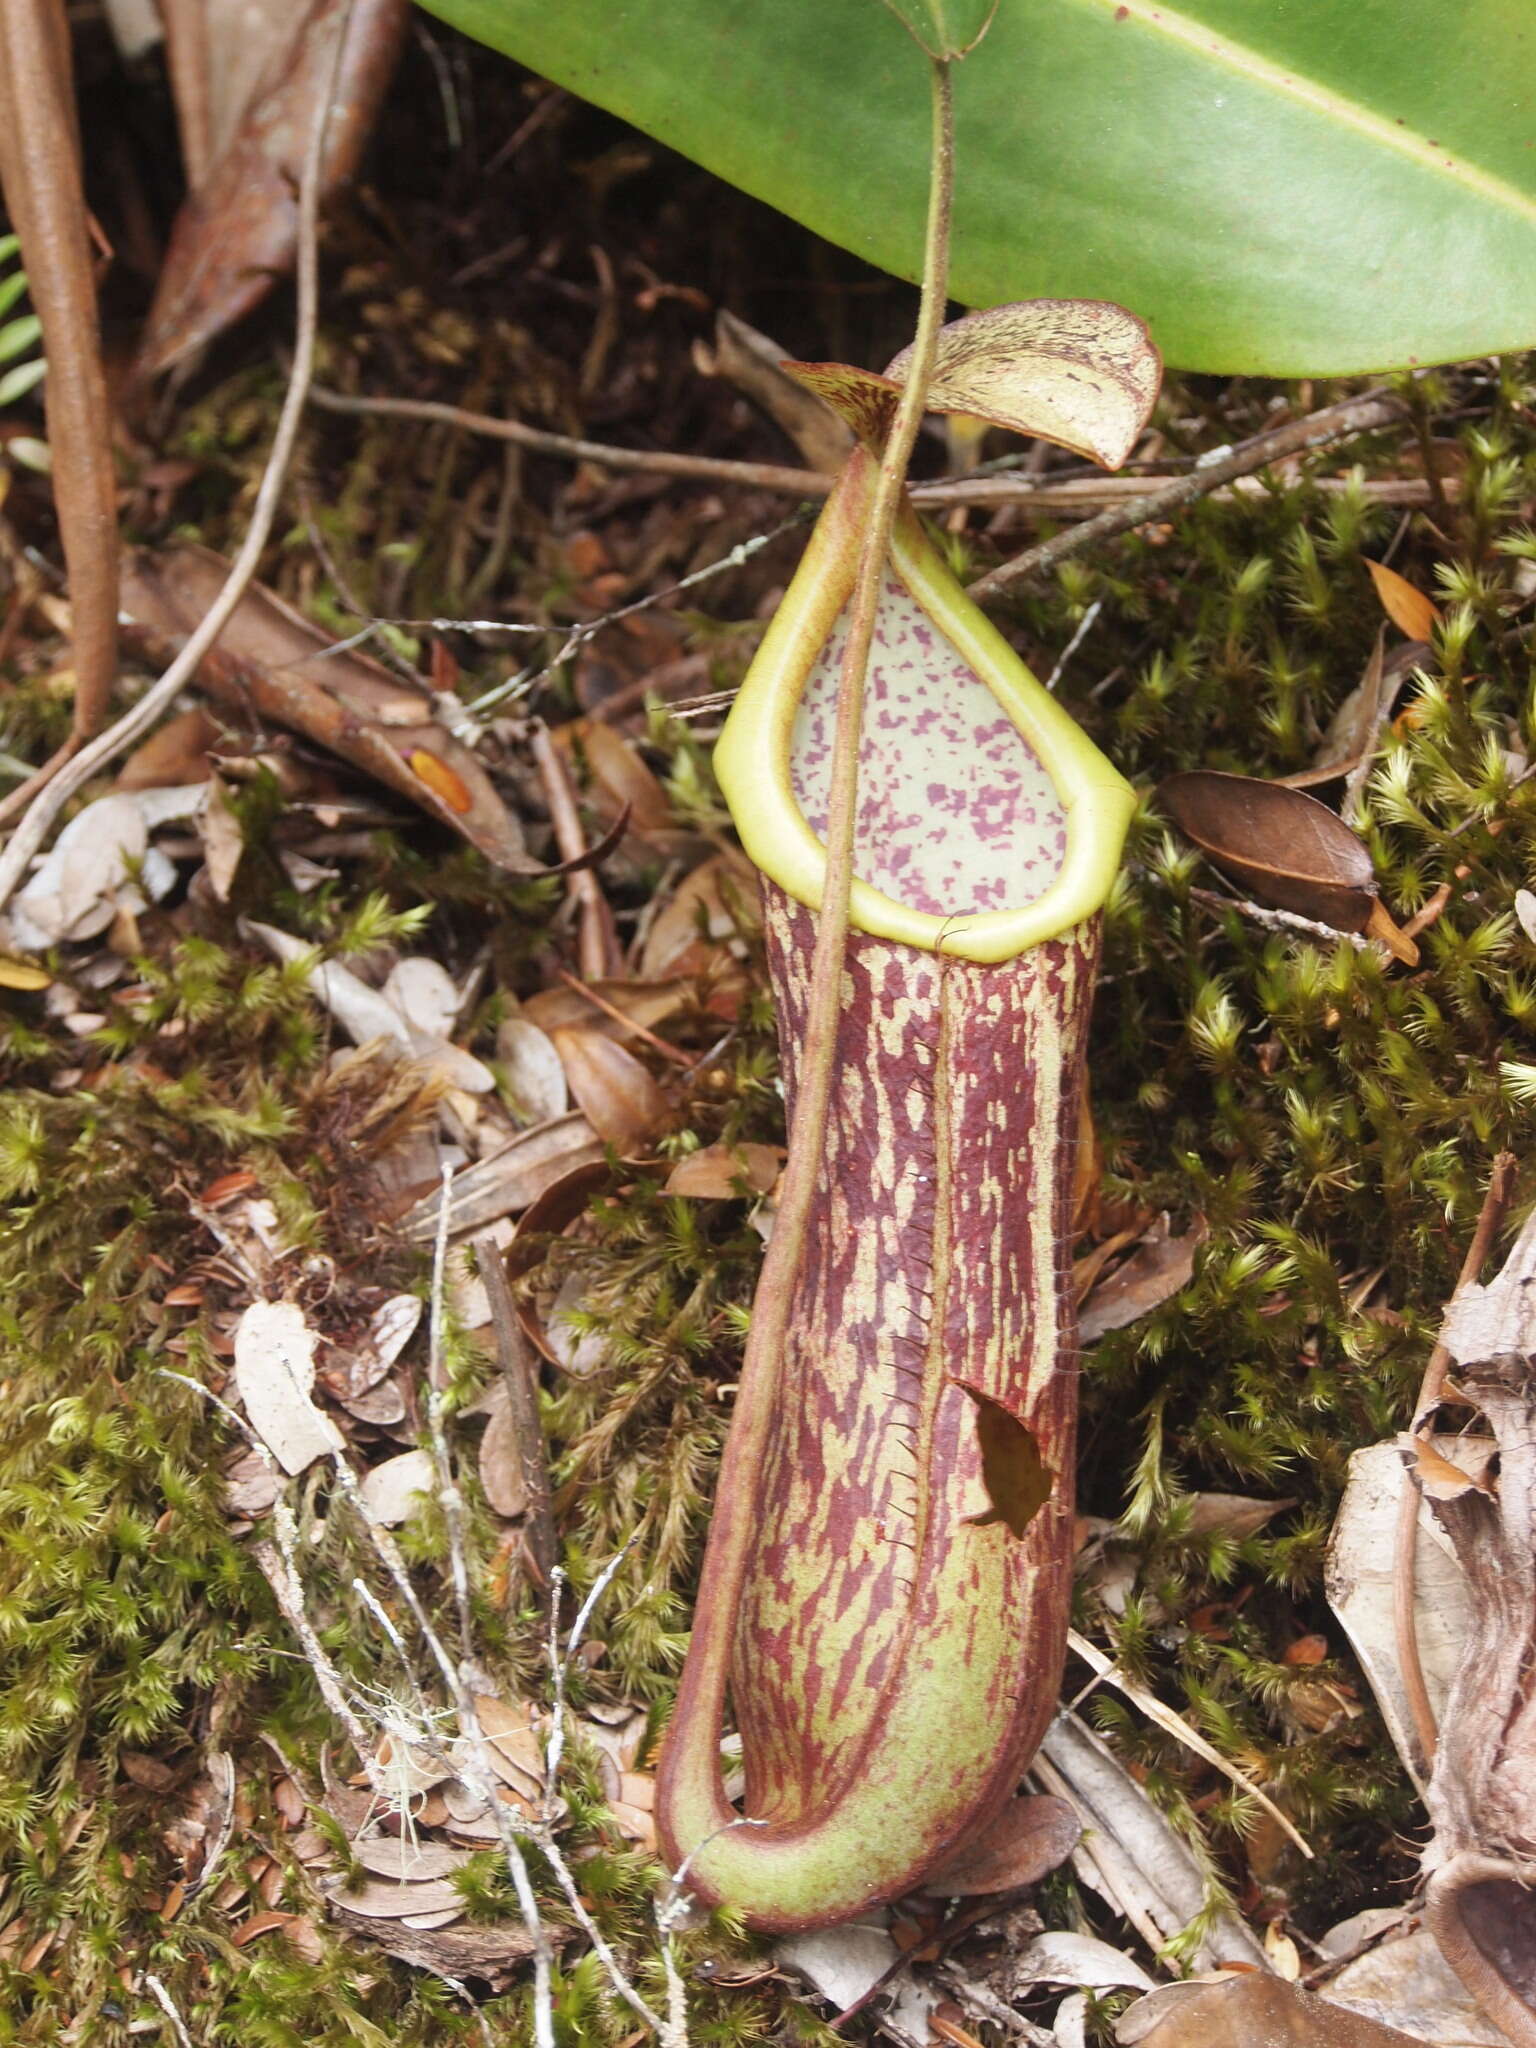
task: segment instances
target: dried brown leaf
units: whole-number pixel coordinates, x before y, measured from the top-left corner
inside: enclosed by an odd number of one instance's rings
[[[1347,932],[1367,931],[1398,943],[1393,947],[1406,962],[1417,963],[1417,949],[1397,931],[1381,906],[1370,855],[1359,838],[1331,809],[1301,791],[1275,782],[1199,769],[1175,775],[1162,782],[1157,795],[1182,832],[1221,869],[1259,901]]]
[[[528,1210],[538,1198],[578,1169],[601,1165],[604,1147],[584,1114],[572,1113],[519,1134],[507,1146],[457,1173],[449,1187],[450,1228],[454,1235],[481,1228],[505,1216]],[[398,1225],[409,1242],[431,1243],[437,1230],[440,1202],[435,1188],[409,1209]]]
[[[389,787],[464,837],[495,865],[512,873],[550,873],[526,853],[521,827],[499,797],[476,757],[434,718],[430,696],[350,648],[338,653],[333,642],[264,586],[249,588],[214,649],[198,669],[201,682],[244,713],[251,709],[307,737]],[[159,553],[134,551],[124,557],[122,605],[143,641],[160,653],[179,643],[203,617],[225,580],[228,564],[209,550],[187,544]],[[602,858],[612,841],[589,850],[582,865]]]
[[[628,806],[630,830],[642,835],[666,831],[674,825],[670,802],[659,780],[641,758],[633,742],[602,720],[582,720],[555,729],[555,740],[569,751],[579,748],[598,791],[608,798],[606,804],[597,806],[610,819]]]
[[[924,1881],[924,1891],[945,1897],[996,1893],[1035,1884],[1069,1856],[1083,1834],[1081,1824],[1069,1803],[1047,1795],[1023,1795],[1011,1799],[1001,1812]]]
[[[667,1100],[657,1082],[633,1054],[595,1029],[561,1029],[550,1033],[563,1064],[572,1095],[601,1140],[623,1156],[635,1153],[664,1125],[670,1112]]]
[[[782,1148],[748,1142],[732,1147],[721,1143],[705,1147],[681,1159],[670,1173],[663,1189],[666,1194],[709,1199],[737,1199],[746,1194],[766,1194],[777,1181],[783,1157]]]
[[[129,754],[114,783],[119,791],[198,784],[207,780],[211,772],[210,752],[220,740],[222,730],[207,709],[195,706],[172,717]]]
[[[547,1034],[563,1029],[596,1031],[619,1040],[643,1029],[651,1029],[687,1006],[689,986],[680,979],[665,980],[608,978],[590,981],[585,986],[604,999],[607,1009],[599,1009],[580,988],[562,982],[537,992],[523,1003],[522,1015]],[[617,1009],[628,1024],[609,1013]]]
[[[683,971],[701,940],[707,945],[722,946],[740,934],[751,933],[758,923],[758,882],[756,872],[740,853],[730,851],[709,857],[686,876],[651,923],[642,946],[639,967],[640,976],[650,980]]]
[[[1421,1437],[1410,1437],[1405,1443],[1413,1458],[1417,1483],[1426,1498],[1437,1501],[1458,1500],[1472,1489],[1490,1495],[1496,1490],[1486,1475],[1472,1473],[1443,1455],[1427,1440]]]
[[[178,216],[139,349],[137,375],[152,378],[204,345],[261,301],[291,265],[297,244],[299,176],[320,96],[330,80],[335,32],[345,21],[347,38],[333,100],[321,167],[321,199],[351,176],[361,156],[397,60],[409,11],[401,0],[308,0],[302,8],[288,11],[227,143]],[[227,47],[206,49],[210,76],[216,80],[232,63]],[[235,31],[250,40],[248,10]],[[182,96],[196,90],[197,81],[186,79]]]
[[[1430,598],[1400,574],[1383,563],[1367,559],[1366,564],[1382,608],[1410,641],[1429,642],[1442,615]]]
[[[1116,2024],[1117,2041],[1146,2048],[1245,2048],[1423,2048],[1419,2038],[1382,2025],[1271,1975],[1245,1974],[1224,1983],[1164,1987],[1152,1995],[1159,2007],[1153,2026],[1144,2028],[1137,2017],[1144,2000],[1130,2007]]]
[[[1191,1535],[1220,1534],[1237,1542],[1257,1532],[1273,1517],[1295,1505],[1291,1498],[1268,1501],[1216,1492],[1194,1494],[1188,1529]]]
[[[780,426],[811,466],[829,475],[837,475],[853,445],[853,435],[840,417],[828,406],[784,371],[785,350],[732,313],[722,309],[717,315],[713,353],[702,342],[694,344],[694,361],[704,374],[728,379]]]
[[[966,1518],[980,1527],[1002,1522],[1015,1538],[1022,1538],[1034,1518],[1050,1497],[1055,1479],[1042,1458],[1036,1436],[1011,1410],[971,1383],[956,1380],[973,1403],[981,1457],[983,1482],[989,1503],[988,1509]]]
[[[511,1521],[527,1510],[529,1494],[525,1478],[522,1450],[505,1380],[500,1378],[492,1384],[481,1404],[489,1417],[479,1447],[478,1472],[487,1503],[496,1514]]]
[[[1134,1323],[1180,1291],[1192,1278],[1195,1253],[1207,1234],[1203,1221],[1179,1237],[1167,1235],[1166,1220],[1158,1233],[1150,1233],[1130,1256],[1092,1291],[1079,1315],[1079,1341],[1088,1344],[1109,1332]]]

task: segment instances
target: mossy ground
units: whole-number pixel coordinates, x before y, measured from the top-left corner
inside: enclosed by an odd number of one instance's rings
[[[1083,1510],[1115,1521],[1137,1567],[1122,1613],[1084,1590],[1078,1623],[1277,1797],[1318,1851],[1305,1865],[1222,1780],[1102,1689],[1087,1707],[1248,1911],[1314,1933],[1356,1908],[1405,1897],[1422,1816],[1321,1593],[1323,1551],[1351,1452],[1402,1427],[1497,1149],[1522,1149],[1536,1083],[1536,947],[1512,908],[1534,865],[1536,716],[1529,648],[1536,369],[1517,361],[1420,378],[1413,399],[1428,429],[1381,433],[1079,559],[1003,616],[1025,653],[1048,671],[1092,604],[1101,607],[1058,687],[1074,712],[1149,797],[1112,903],[1091,1070],[1105,1204],[1208,1225],[1190,1285],[1092,1350],[1084,1373]],[[31,995],[6,996],[0,1140],[0,1318],[7,1424],[0,1460],[1,2041],[112,2047],[165,2022],[143,1979],[160,1978],[200,2044],[526,2042],[526,1986],[470,2009],[439,1981],[327,1935],[319,1961],[272,1934],[236,1947],[230,1927],[273,1900],[319,1919],[272,1805],[276,1747],[308,1784],[334,1729],[221,1499],[222,1429],[182,1380],[218,1369],[201,1311],[166,1309],[165,1288],[210,1250],[187,1197],[233,1169],[249,1169],[319,1267],[424,1287],[423,1263],[371,1223],[366,1166],[388,1069],[332,1065],[329,1030],[293,973],[266,965],[236,933],[234,910],[308,932],[340,955],[406,935],[457,970],[489,939],[493,986],[526,995],[566,936],[557,888],[512,884],[435,832],[379,833],[338,884],[301,898],[260,848],[283,797],[264,783],[241,798],[251,850],[228,918],[178,909],[143,920],[131,1003],[82,1045]],[[568,1573],[577,1592],[627,1543],[576,1696],[668,1704],[687,1636],[690,1594],[760,1245],[742,1205],[669,1199],[656,1175],[614,1181],[582,1255],[590,1324],[611,1339],[599,1371],[551,1390],[546,1406]],[[679,300],[622,316],[600,403],[571,388],[572,292],[457,287],[426,231],[453,165],[439,137],[340,231],[324,323],[327,376],[527,411],[594,432],[782,460],[772,435],[686,367],[700,314]],[[514,464],[447,430],[313,421],[269,576],[321,620],[351,631],[357,603],[388,618],[581,616],[578,501],[551,467]],[[1450,888],[1411,972],[1372,949],[1278,932],[1194,892],[1221,886],[1155,813],[1149,793],[1167,772],[1200,765],[1276,777],[1306,767],[1383,622],[1363,561],[1392,544],[1394,564],[1443,606],[1429,674],[1411,687],[1365,790],[1363,830],[1387,904],[1404,919]],[[773,232],[803,291],[780,302],[727,229],[747,204],[658,156],[626,172],[622,133],[579,111],[538,144],[545,193],[566,177],[570,238],[652,232],[646,259],[751,312],[803,352],[875,360],[906,299]],[[245,358],[173,413],[159,452],[196,465],[172,513],[135,498],[140,538],[229,538],[281,394],[280,372]],[[589,514],[642,595],[767,528],[783,507],[683,486],[629,496],[588,483]],[[683,1940],[697,2044],[818,2040],[821,2023],[719,1922]],[[565,1785],[588,1903],[650,1997],[660,1998],[650,1897],[656,1871],[611,1831],[579,1755]],[[769,1009],[758,983],[729,1038],[683,1091],[680,1143],[781,1135]],[[165,1804],[140,1756],[179,1776],[213,1740],[237,1757],[241,1800],[219,1880],[172,1908]],[[670,649],[728,688],[795,545],[785,538],[669,616]],[[532,1602],[498,1598],[491,1518],[471,1502],[481,1654],[510,1690],[548,1686]],[[377,1570],[344,1514],[310,1500],[326,1644],[361,1671],[374,1654],[349,1577]],[[1160,414],[1170,449],[1193,453],[1263,424],[1269,388],[1171,385]],[[557,1980],[562,2041],[610,2047],[638,2037],[577,1942]],[[657,713],[643,743],[692,824],[721,825],[698,737]],[[60,722],[36,657],[7,676],[6,751],[33,752]],[[1189,1494],[1213,1489],[1294,1503],[1255,1535],[1192,1534]],[[513,666],[489,636],[452,639],[467,698]],[[1379,485],[1420,479],[1429,437],[1455,498],[1404,512]],[[440,1530],[425,1529],[411,1552],[425,1593],[444,1603]],[[668,882],[659,863],[614,885],[621,919]],[[538,708],[558,719],[585,685],[564,670],[543,684]],[[961,565],[993,560],[996,542],[974,531],[946,536]],[[461,1347],[451,1363],[463,1399],[487,1368]],[[458,190],[459,242],[490,232]]]

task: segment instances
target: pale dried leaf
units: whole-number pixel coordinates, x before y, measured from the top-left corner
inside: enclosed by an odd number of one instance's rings
[[[376,1309],[369,1323],[367,1347],[371,1362],[378,1365],[381,1374],[394,1365],[419,1326],[424,1310],[424,1303],[418,1295],[402,1293],[390,1297]]]
[[[1536,945],[1536,895],[1525,889],[1516,890],[1514,901],[1515,914],[1525,937]]]
[[[1080,1879],[1105,1896],[1159,1947],[1205,1913],[1209,1903],[1202,1868],[1178,1834],[1104,1743],[1072,1713],[1059,1714],[1044,1736],[1035,1770],[1043,1789],[1070,1801],[1086,1833],[1072,1860]],[[1201,1969],[1219,1962],[1263,1967],[1262,1950],[1246,1926],[1231,1912],[1221,1911],[1204,1919],[1205,1932],[1189,1963]]]
[[[292,1302],[255,1302],[244,1311],[235,1332],[234,1380],[250,1425],[290,1477],[306,1469],[314,1460],[342,1447],[342,1439],[335,1426],[313,1404],[315,1333],[308,1327],[302,1310]]]
[[[441,1036],[416,1031],[384,993],[373,989],[338,963],[313,960],[315,949],[271,925],[247,920],[241,928],[261,941],[284,964],[310,959],[306,984],[356,1045],[380,1040],[404,1046],[429,1077],[443,1085],[473,1094],[491,1092],[495,1085],[494,1075],[479,1061]]]
[[[1475,1284],[1459,1289],[1447,1310],[1439,1338],[1456,1361],[1463,1364],[1490,1361],[1507,1356],[1527,1357],[1536,1352],[1536,1218],[1535,1214],[1524,1226],[1500,1273],[1485,1286]]]
[[[565,1114],[569,1101],[565,1072],[557,1049],[547,1032],[525,1015],[505,1019],[497,1030],[496,1057],[503,1071],[505,1093],[511,1097],[511,1105],[529,1122],[542,1122]]]
[[[464,1868],[470,1860],[469,1852],[443,1844],[384,1835],[356,1839],[350,1846],[352,1858],[369,1873],[397,1884],[441,1880]]]
[[[1113,469],[1128,457],[1149,416],[1161,382],[1161,361],[1144,324],[1121,306],[1103,301],[1040,299],[992,308],[947,324],[942,330],[925,404],[930,411],[968,413],[1015,432],[1045,438]],[[905,349],[888,366],[886,376],[904,383],[911,352]]]
[[[386,1527],[399,1527],[420,1512],[423,1497],[430,1499],[436,1489],[431,1457],[425,1450],[413,1449],[391,1458],[372,1468],[360,1482],[361,1497],[372,1515]]]
[[[1127,1987],[1145,1991],[1153,1988],[1153,1980],[1131,1957],[1090,1935],[1058,1930],[1039,1934],[1009,1966],[1013,1984],[1040,1982],[1066,1983],[1101,1990]]]
[[[462,1913],[463,1899],[452,1883],[445,1879],[410,1884],[370,1879],[354,1890],[344,1890],[340,1878],[320,1881],[322,1890],[350,1913],[366,1918],[395,1919],[449,1911]]]
[[[1274,1973],[1288,1983],[1296,1983],[1301,1973],[1300,1955],[1295,1943],[1284,1931],[1280,1921],[1272,1921],[1265,1927],[1264,1944],[1266,1956]]]
[[[131,794],[112,794],[87,805],[67,826],[10,906],[10,923],[15,942],[26,951],[41,951],[53,945],[90,938],[106,930],[121,908],[143,911],[147,899],[164,895],[175,882],[175,868],[149,846],[149,828],[142,808]],[[138,884],[130,874],[130,866],[137,870]]]
[[[1507,2048],[1506,2036],[1483,2015],[1465,1987],[1443,1959],[1431,1933],[1425,1928],[1408,1929],[1347,1963],[1319,1988],[1328,1999],[1383,2025],[1394,2027],[1441,2048]],[[1321,1945],[1325,1953],[1348,1953],[1364,1936],[1334,1944],[1342,1929],[1334,1929]]]
[[[456,1173],[450,1188],[450,1228],[454,1235],[481,1228],[528,1206],[577,1168],[602,1162],[603,1149],[590,1123],[580,1114],[573,1113],[522,1133],[499,1151]],[[399,1225],[408,1242],[431,1243],[437,1232],[440,1202],[435,1189],[411,1208]]]
[[[203,845],[209,883],[218,901],[226,903],[244,850],[242,830],[223,783],[214,775],[206,784],[203,800],[197,813],[197,826]]]
[[[1389,1440],[1355,1452],[1349,1460],[1347,1484],[1330,1538],[1325,1571],[1326,1594],[1367,1677],[1399,1756],[1422,1789],[1421,1766],[1398,1661],[1394,1618],[1396,1529],[1403,1486],[1408,1483],[1399,1444]],[[1427,1506],[1420,1506],[1415,1539],[1415,1626],[1426,1689],[1437,1716],[1442,1715],[1469,1626],[1470,1596],[1465,1576]],[[1458,1446],[1449,1437],[1436,1437],[1435,1446],[1442,1457]]]
[[[599,1331],[581,1333],[571,1324],[571,1315],[587,1308],[587,1284],[578,1272],[565,1277],[552,1302],[546,1324],[545,1339],[549,1353],[565,1372],[578,1379],[587,1377],[605,1364],[608,1354],[608,1341]]]
[[[885,1925],[856,1921],[842,1926],[781,1939],[773,1946],[776,1961],[806,1978],[820,1995],[839,2010],[855,2003],[890,1971],[900,1959],[900,1952]]]
[[[382,994],[393,1006],[410,1029],[425,1036],[446,1038],[451,1035],[458,1013],[459,993],[451,977],[439,962],[425,956],[402,959],[394,965],[384,983]]]

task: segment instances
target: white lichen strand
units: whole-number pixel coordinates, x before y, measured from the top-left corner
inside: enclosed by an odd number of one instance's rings
[[[869,665],[860,756],[855,873],[880,892],[931,916],[946,917],[1013,909],[1037,900],[1055,882],[1066,853],[1066,813],[1039,757],[988,687],[894,574],[887,574],[882,589]],[[845,607],[809,675],[795,718],[791,747],[792,789],[809,826],[824,836],[837,689],[848,623]]]

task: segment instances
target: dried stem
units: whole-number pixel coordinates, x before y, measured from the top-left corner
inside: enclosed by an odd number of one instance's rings
[[[276,516],[312,379],[318,307],[317,233],[322,152],[351,16],[350,0],[337,25],[332,60],[307,141],[300,186],[296,263],[297,305],[294,359],[281,412],[244,541],[216,600],[164,674],[124,716],[74,756],[36,797],[0,855],[0,909],[9,901],[66,801],[156,723],[184,688],[234,612],[253,577]]]
[[[117,668],[118,540],[111,415],[101,355],[90,232],[82,182],[72,89],[68,25],[56,0],[0,0],[0,182],[18,236],[32,300],[42,326],[48,368],[45,397],[54,493],[69,582],[75,691],[72,743],[80,743],[101,726]],[[64,764],[57,753],[32,784]]]
[[[541,723],[534,726],[529,744],[540,776],[561,861],[580,860],[588,851],[567,769],[547,727]],[[567,876],[567,890],[578,911],[577,951],[582,976],[586,981],[600,980],[617,969],[611,913],[599,883],[590,869],[582,868]]]
[[[827,496],[831,481],[817,471],[665,451],[634,450],[531,427],[521,422],[469,411],[438,401],[352,396],[317,387],[312,394],[316,407],[334,413],[405,418],[441,424],[518,445],[533,452],[593,463],[611,470],[666,475],[720,483],[730,483],[810,498]]]
[[[1399,1670],[1426,1775],[1433,1765],[1438,1737],[1438,1723],[1428,1693],[1418,1646],[1416,1624],[1416,1539],[1421,1495],[1412,1472],[1407,1472],[1399,1505],[1394,1562],[1394,1623]],[[1456,1283],[1453,1298],[1478,1279],[1513,1189],[1517,1159],[1506,1151],[1496,1155],[1484,1201]],[[1440,1401],[1452,1356],[1443,1343],[1437,1343],[1426,1363],[1411,1426],[1412,1439],[1421,1440],[1432,1427],[1435,1409]]]
[[[970,596],[979,603],[1052,571],[1061,561],[1149,521],[1164,516],[1231,481],[1253,473],[1278,460],[1396,422],[1406,417],[1402,401],[1386,390],[1376,390],[1260,434],[1213,459],[1204,459],[1193,471],[1129,502],[1110,508],[1077,527],[1057,535],[1002,564],[968,587]]]
[[[526,1500],[523,1541],[541,1588],[548,1588],[558,1552],[553,1519],[546,1448],[538,1404],[538,1363],[536,1353],[518,1320],[500,1248],[489,1232],[475,1240],[478,1266],[489,1303],[499,1362],[506,1388]]]

